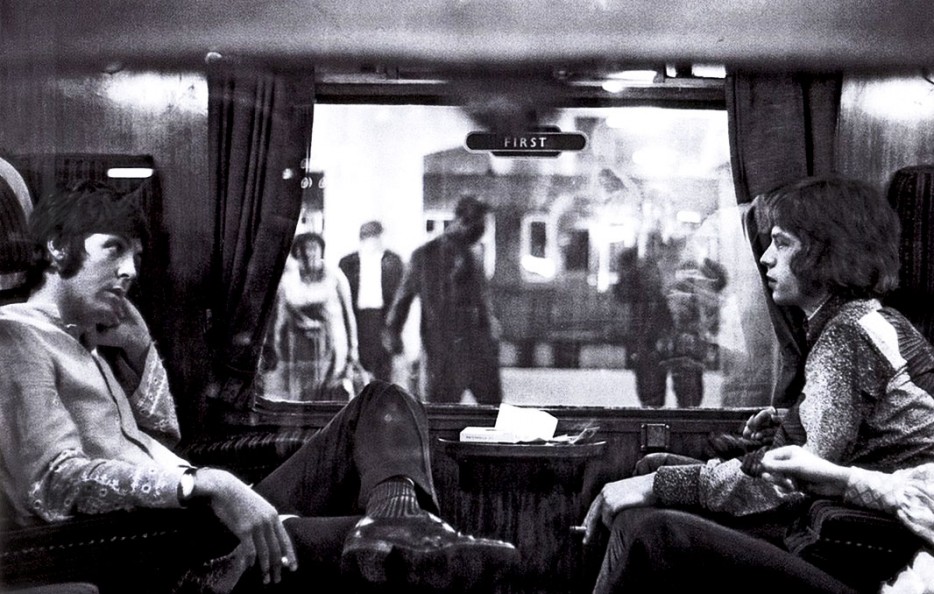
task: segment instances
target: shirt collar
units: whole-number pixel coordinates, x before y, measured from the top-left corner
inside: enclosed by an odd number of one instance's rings
[[[71,324],[65,323],[57,306],[51,303],[31,303],[27,302],[30,308],[50,323],[64,331],[76,340],[84,344],[81,338],[82,334],[80,327],[76,324]]]
[[[829,320],[833,318],[842,308],[846,304],[848,300],[841,296],[837,295],[830,295],[805,322],[806,336],[807,342],[809,347],[814,344]]]

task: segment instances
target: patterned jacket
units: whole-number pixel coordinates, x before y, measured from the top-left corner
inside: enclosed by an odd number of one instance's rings
[[[128,382],[127,369],[115,369],[96,352],[88,350],[62,322],[57,312],[28,303],[0,307],[0,449],[0,484],[15,521],[23,525],[39,517],[47,521],[63,520],[77,513],[97,513],[137,507],[179,507],[177,488],[181,476],[188,464],[167,448],[179,439],[178,424],[164,369],[154,347],[149,348],[142,377]]]
[[[873,299],[847,301],[837,298],[826,302],[808,321],[808,343],[810,347],[805,364],[805,385],[797,403],[801,427],[806,437],[802,447],[836,464],[889,472],[934,461],[934,349],[903,315]],[[715,460],[703,464],[659,468],[654,481],[654,493],[661,505],[694,505],[712,511],[742,515],[771,510],[788,501],[801,500],[802,494],[781,495],[763,480],[742,473],[740,459]]]

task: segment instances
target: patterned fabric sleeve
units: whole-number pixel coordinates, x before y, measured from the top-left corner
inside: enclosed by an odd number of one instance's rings
[[[174,400],[169,390],[166,372],[155,347],[151,346],[148,351],[142,376],[137,389],[129,395],[128,399],[140,429],[154,436],[158,436],[163,444],[169,446],[176,445],[181,438]]]
[[[934,464],[927,464],[911,469],[901,470],[894,473],[887,473],[851,467],[843,501],[858,506],[893,513],[908,527],[930,544],[934,546]]]
[[[862,415],[861,393],[878,371],[878,361],[867,346],[865,336],[858,327],[838,325],[827,327],[808,357],[805,370],[806,380],[805,393],[799,400],[800,421],[806,433],[805,448],[830,461],[839,462],[848,454],[858,434]],[[660,469],[656,478],[656,495],[663,494],[660,500],[663,504],[680,504],[686,501],[695,501],[704,509],[736,515],[744,515],[767,511],[786,503],[804,499],[802,493],[782,494],[760,478],[748,475],[741,470],[741,460],[734,459],[725,461],[712,460],[688,478],[683,469]],[[679,499],[670,498],[670,492],[679,492]]]
[[[138,506],[157,507],[178,507],[177,486],[184,469],[179,467],[140,466],[117,460],[95,460],[83,453],[82,442],[76,423],[60,398],[57,376],[58,372],[48,344],[18,324],[0,323],[0,428],[0,458],[3,462],[4,489],[19,514],[35,514],[49,521],[61,520],[79,512],[95,513]]]
[[[152,466],[141,466],[115,460],[90,460],[75,450],[66,450],[53,460],[48,469],[32,486],[29,492],[30,506],[35,513],[47,521],[59,521],[78,513],[96,514],[139,507],[166,508],[180,507],[177,490],[184,468],[168,470]]]
[[[906,479],[903,481],[904,487],[899,490],[896,495],[897,507],[897,516],[913,531],[928,542],[929,546],[934,546],[934,464],[927,464],[903,473]]]
[[[898,492],[904,488],[904,475],[900,473],[891,474],[882,472],[855,468],[850,468],[850,475],[844,493],[844,501],[855,506],[894,513],[898,502]]]

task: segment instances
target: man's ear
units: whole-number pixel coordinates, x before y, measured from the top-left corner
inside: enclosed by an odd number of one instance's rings
[[[57,267],[63,262],[67,254],[65,249],[56,246],[54,240],[47,240],[47,249],[50,255],[53,265]]]

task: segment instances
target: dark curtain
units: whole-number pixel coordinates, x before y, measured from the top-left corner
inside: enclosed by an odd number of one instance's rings
[[[842,78],[839,73],[821,74],[793,73],[752,73],[734,72],[727,77],[725,89],[728,114],[732,169],[738,203],[749,203],[756,195],[806,176],[828,174],[834,172],[834,147]],[[797,309],[775,306],[764,284],[773,325],[780,345],[780,366],[773,394],[773,405],[787,406],[794,402],[803,385],[803,363],[805,352],[803,316]],[[757,262],[769,243],[769,237],[756,228],[753,212],[746,215],[746,230]]]
[[[313,76],[275,73],[259,68],[220,63],[209,70],[210,199],[214,201],[215,218],[213,268],[209,337],[214,354],[215,376],[209,393],[240,409],[251,407],[253,382],[262,345],[265,328],[301,209],[304,161],[310,146],[314,95]]]

